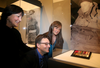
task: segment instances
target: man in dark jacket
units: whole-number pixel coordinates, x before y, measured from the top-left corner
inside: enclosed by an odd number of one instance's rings
[[[48,54],[47,54],[49,51],[50,45],[50,41],[48,37],[49,36],[43,35],[38,35],[35,40],[35,49],[31,50],[32,51],[27,52],[25,57],[20,64],[20,67],[18,68],[48,68]]]

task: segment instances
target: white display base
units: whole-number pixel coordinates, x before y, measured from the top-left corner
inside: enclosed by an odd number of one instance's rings
[[[57,59],[58,60],[70,62],[74,63],[88,66],[98,68],[100,68],[100,54],[96,53],[92,53],[90,57],[90,59],[87,59],[76,57],[71,56],[71,55],[74,51],[75,50],[71,50],[69,51],[68,51],[57,56],[53,57],[53,59]]]
[[[29,44],[25,44],[29,47],[34,48],[35,46],[36,45]]]

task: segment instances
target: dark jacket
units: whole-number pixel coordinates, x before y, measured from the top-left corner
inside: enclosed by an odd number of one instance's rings
[[[40,68],[39,65],[39,59],[38,54],[36,49],[34,49],[32,50],[27,53],[26,54],[26,55],[20,64],[20,67],[18,68]],[[45,54],[43,60],[44,62],[43,66],[44,64],[43,68],[48,68],[48,56],[49,55]]]
[[[4,63],[6,67],[6,63],[9,64],[7,66],[7,67],[14,68],[13,66],[16,66],[17,63],[17,67],[19,63],[22,58],[24,57],[25,53],[29,51],[30,50],[32,49],[28,47],[23,43],[23,42],[21,38],[21,36],[18,30],[14,28],[10,28],[6,26],[0,25],[0,32],[1,30],[0,34],[1,38],[0,36],[1,42],[0,40],[1,48],[3,51],[1,53],[1,58],[4,58],[3,61],[7,62],[5,63]]]

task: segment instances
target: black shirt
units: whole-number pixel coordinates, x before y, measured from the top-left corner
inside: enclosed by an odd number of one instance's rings
[[[0,33],[1,38],[0,36],[1,41],[0,42],[2,51],[1,52],[1,58],[5,58],[3,60],[5,67],[7,62],[7,67],[8,67],[12,68],[11,67],[15,68],[16,66],[15,64],[15,67],[13,67],[15,63],[16,65],[17,61],[19,63],[22,58],[24,57],[25,53],[29,51],[30,50],[32,49],[28,47],[23,43],[23,42],[20,34],[18,30],[14,28],[8,28],[10,27],[0,25],[1,26],[0,29],[1,32]],[[19,51],[19,56],[18,54]]]

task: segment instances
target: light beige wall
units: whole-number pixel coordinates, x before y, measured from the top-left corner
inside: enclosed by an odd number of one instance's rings
[[[40,34],[41,34],[48,31],[49,27],[52,22],[52,19],[53,15],[52,17],[53,11],[53,0],[40,0],[40,3],[41,1],[43,8],[42,6],[41,12],[40,25]]]
[[[64,40],[63,51],[66,50],[68,50],[70,45],[71,29],[70,31],[71,17],[71,13],[70,15],[71,11],[70,12],[71,9],[70,4],[70,0],[60,0],[59,2],[55,2],[53,5],[53,20],[57,20],[61,22],[62,24],[62,33]]]

